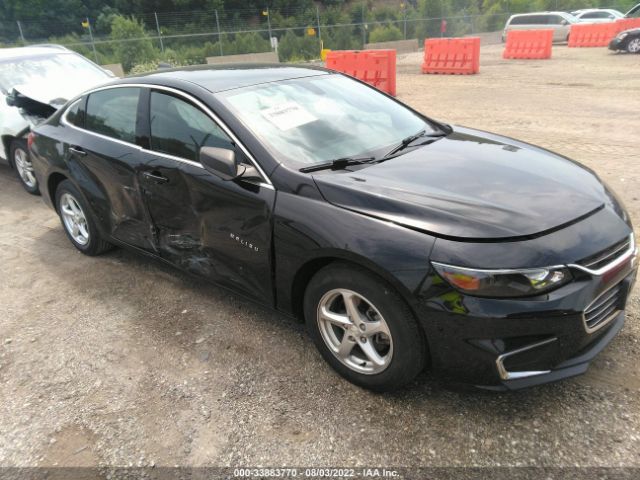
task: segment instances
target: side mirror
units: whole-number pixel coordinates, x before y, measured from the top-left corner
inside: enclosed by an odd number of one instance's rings
[[[262,178],[254,166],[246,165],[243,164],[239,165],[236,163],[235,152],[229,149],[213,147],[201,147],[199,154],[199,158],[200,162],[206,170],[226,181],[241,178],[249,180],[261,180]]]
[[[563,19],[561,22],[561,25],[565,26],[568,25],[569,22],[568,21]]]
[[[233,150],[214,147],[201,147],[199,154],[199,159],[204,168],[211,173],[225,180],[231,180],[238,177],[239,173],[235,158],[235,153]]]

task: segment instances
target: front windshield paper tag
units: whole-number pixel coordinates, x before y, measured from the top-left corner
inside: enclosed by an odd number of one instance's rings
[[[261,111],[263,116],[281,130],[285,131],[314,121],[317,119],[296,102],[286,102]]]

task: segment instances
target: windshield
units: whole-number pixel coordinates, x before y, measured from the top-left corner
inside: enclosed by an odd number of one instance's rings
[[[285,163],[301,163],[309,165],[347,157],[355,157],[384,148],[392,148],[405,138],[424,129],[428,133],[437,132],[425,120],[400,104],[370,88],[342,75],[331,74],[260,85],[224,92],[220,95],[223,101],[262,142],[274,156]]]
[[[111,78],[105,72],[81,56],[73,53],[59,53],[51,55],[16,58],[0,63],[0,90],[7,93],[13,88],[23,85],[42,84],[48,84],[53,90],[56,85],[65,85],[70,82],[88,88]]]

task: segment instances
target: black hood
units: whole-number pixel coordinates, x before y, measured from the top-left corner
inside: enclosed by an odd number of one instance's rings
[[[503,137],[456,126],[449,136],[395,158],[354,171],[319,172],[313,177],[325,199],[335,205],[443,237],[464,239],[489,240],[535,236],[558,228],[594,213],[612,200],[604,186],[590,170],[568,159],[534,146]]]

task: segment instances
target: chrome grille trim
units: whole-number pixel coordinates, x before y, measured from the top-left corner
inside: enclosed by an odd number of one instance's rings
[[[578,269],[593,275],[599,276],[604,274],[614,268],[618,266],[637,254],[634,236],[633,233],[629,235],[628,240],[623,244],[627,246],[625,251],[620,255],[618,249],[613,253],[618,253],[618,256],[605,265],[599,268],[590,268],[584,265],[577,263],[568,265],[569,267]],[[611,251],[605,258],[606,259],[611,257]],[[598,264],[602,263],[602,259],[596,263],[598,263]]]
[[[580,264],[588,268],[600,267],[609,262],[614,260],[628,249],[631,239],[629,238],[620,242],[600,253],[590,257],[586,260],[578,262]]]
[[[618,283],[597,297],[584,311],[583,317],[585,328],[588,333],[592,333],[596,331],[610,323],[620,311],[619,304],[622,292],[622,284]]]

